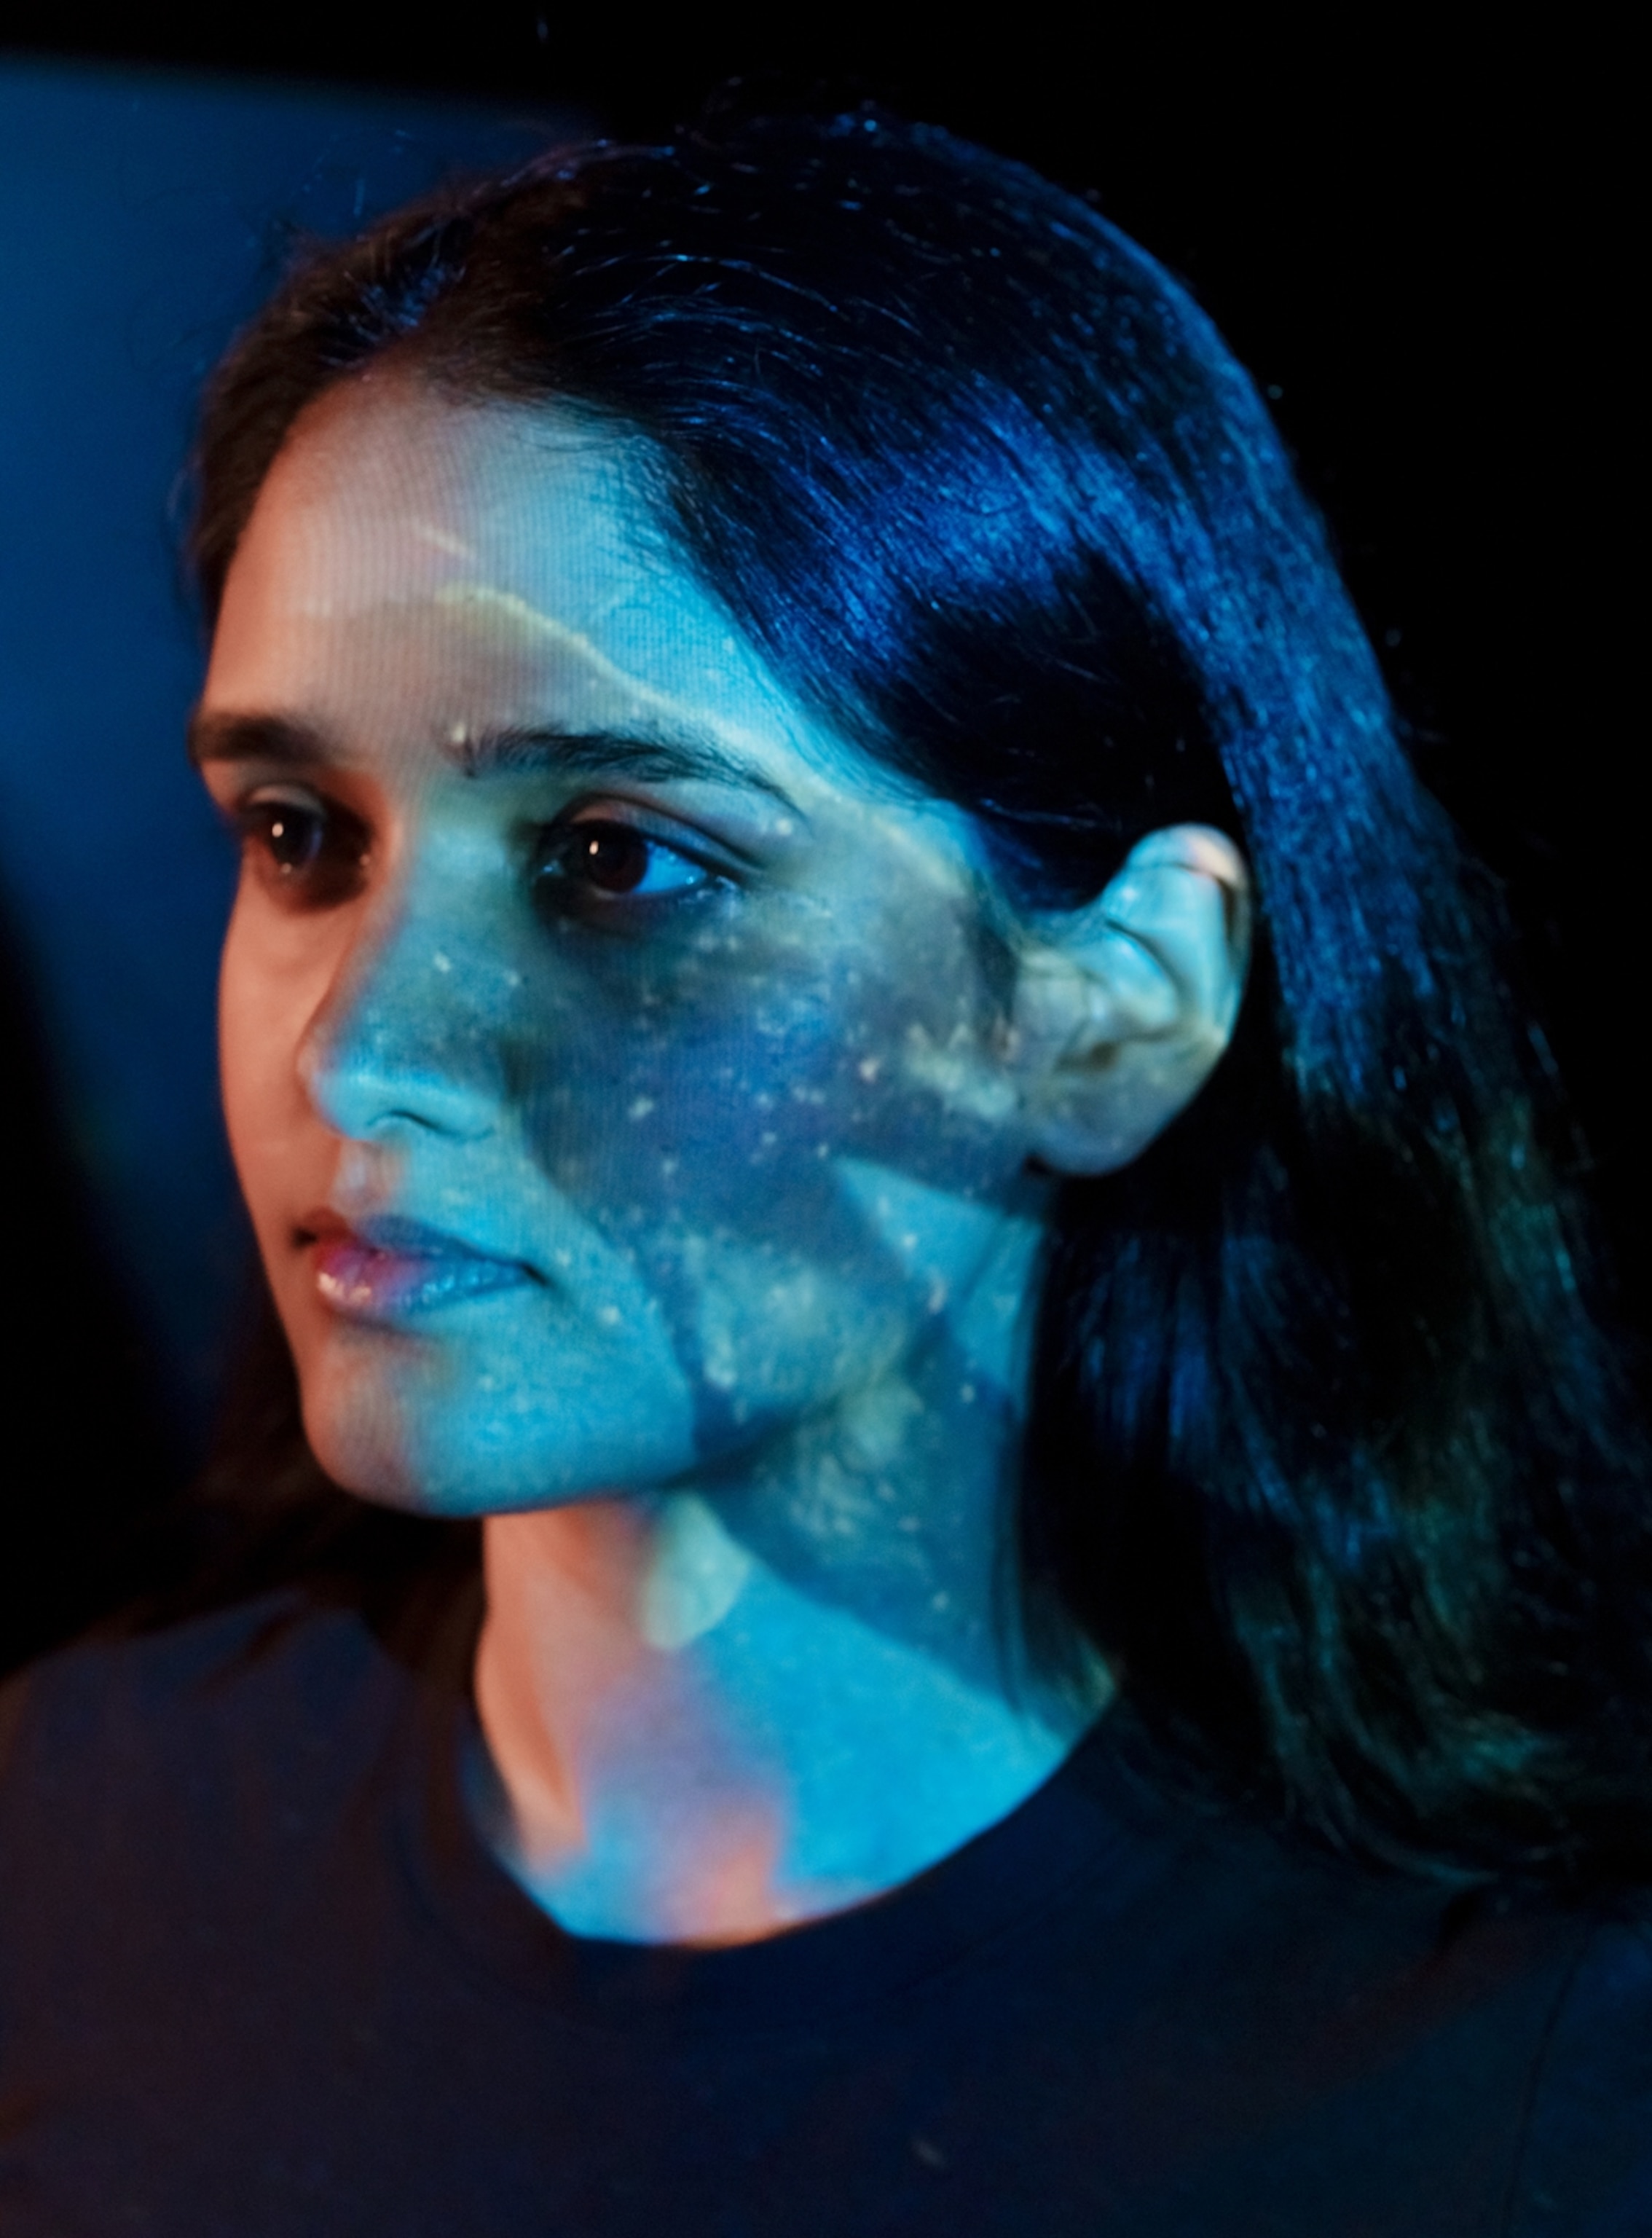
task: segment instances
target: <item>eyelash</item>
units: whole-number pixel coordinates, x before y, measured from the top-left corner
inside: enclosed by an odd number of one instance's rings
[[[530,877],[533,902],[539,913],[582,918],[587,923],[641,910],[652,917],[664,909],[679,908],[731,886],[732,878],[698,854],[625,818],[586,814],[543,831],[536,844]]]
[[[644,911],[651,916],[730,889],[736,881],[729,870],[624,817],[594,815],[588,809],[537,832],[527,874],[531,897],[539,915],[591,922]],[[337,906],[360,893],[371,855],[371,834],[363,821],[334,800],[268,791],[250,796],[232,811],[231,819],[245,853],[261,853],[263,873],[291,906],[316,910]]]
[[[268,792],[251,796],[234,810],[231,819],[245,854],[261,853],[265,875],[294,905],[322,910],[350,899],[360,890],[371,851],[370,833],[363,822],[336,802]]]

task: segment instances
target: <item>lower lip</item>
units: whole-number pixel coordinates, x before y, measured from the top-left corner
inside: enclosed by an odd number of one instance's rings
[[[353,1238],[326,1241],[314,1246],[314,1275],[318,1291],[327,1306],[347,1318],[373,1321],[401,1319],[521,1287],[532,1279],[522,1265],[470,1254],[421,1255],[381,1250]]]

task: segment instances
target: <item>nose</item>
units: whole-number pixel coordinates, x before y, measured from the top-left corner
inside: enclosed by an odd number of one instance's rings
[[[424,912],[406,910],[367,935],[346,963],[307,1030],[299,1054],[300,1076],[314,1108],[334,1131],[355,1140],[380,1141],[411,1130],[470,1142],[490,1135],[499,1123],[503,1075],[499,1022],[490,1025],[478,989],[490,975],[453,935]]]

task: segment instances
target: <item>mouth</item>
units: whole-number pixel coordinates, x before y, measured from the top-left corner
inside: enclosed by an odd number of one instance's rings
[[[295,1228],[294,1241],[309,1256],[317,1294],[331,1310],[351,1321],[393,1323],[541,1281],[525,1262],[494,1256],[424,1223],[395,1216],[374,1217],[355,1228],[328,1208],[309,1214]]]

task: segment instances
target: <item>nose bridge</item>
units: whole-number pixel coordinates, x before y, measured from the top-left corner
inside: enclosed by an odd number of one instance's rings
[[[490,1030],[472,935],[453,878],[416,858],[380,895],[306,1033],[300,1063],[307,1091],[320,1115],[340,1134],[363,1140],[409,1127],[468,1139],[486,1135],[496,1123],[502,1071],[497,1025]]]

